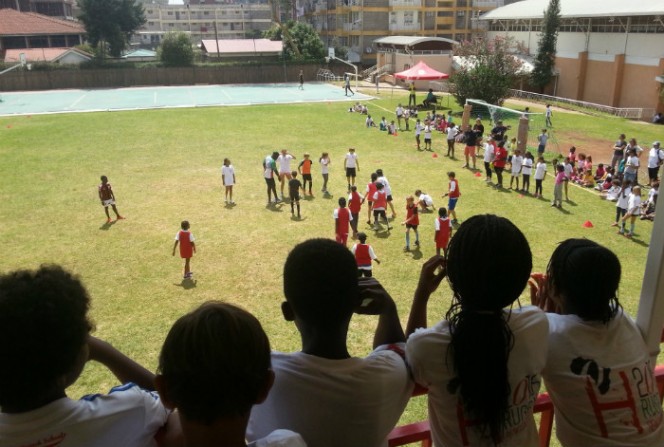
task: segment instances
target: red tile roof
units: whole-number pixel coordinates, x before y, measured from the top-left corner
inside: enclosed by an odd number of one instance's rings
[[[13,9],[0,9],[0,36],[35,35],[40,35],[55,34],[59,35],[66,34],[84,34],[85,30],[84,26],[78,22],[60,19],[35,13],[19,12]]]

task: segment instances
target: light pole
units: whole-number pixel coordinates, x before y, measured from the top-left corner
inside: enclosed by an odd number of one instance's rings
[[[355,83],[356,91],[358,88],[358,67],[355,65],[349,62],[332,55],[333,54],[329,54],[325,59],[326,63],[328,63],[332,59],[337,60],[354,68],[355,74]]]

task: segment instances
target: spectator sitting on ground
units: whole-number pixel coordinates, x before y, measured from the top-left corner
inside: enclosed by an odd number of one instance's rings
[[[656,205],[658,197],[658,191],[660,184],[660,182],[654,179],[651,183],[651,188],[649,191],[647,200],[642,204],[641,220],[654,220],[655,214]]]
[[[368,114],[368,109],[366,105],[362,105],[361,108],[361,109],[360,113],[366,115]]]
[[[153,389],[154,375],[106,343],[89,335],[93,326],[87,315],[90,303],[88,293],[78,279],[58,266],[43,266],[35,271],[20,270],[0,276],[0,363],[0,446],[43,446],[52,445],[110,447],[144,447],[156,445],[154,438],[171,417],[156,393],[141,389]],[[88,360],[98,361],[107,367],[124,385],[114,388],[108,395],[94,394],[78,400],[68,399],[65,389],[76,381]]]
[[[596,170],[594,177],[595,180],[599,181],[603,181],[605,177],[607,172],[604,167],[603,163],[599,163]]]
[[[388,129],[388,124],[385,117],[383,116],[379,124],[379,130],[382,131],[387,131]]]
[[[303,350],[292,353],[272,352],[272,365],[275,375],[275,383],[265,402],[253,408],[246,437],[251,441],[260,438],[278,428],[289,429],[301,434],[308,445],[319,447],[360,446],[385,446],[387,436],[397,422],[411,395],[413,386],[402,355],[405,339],[394,301],[375,278],[357,278],[357,263],[351,252],[342,245],[330,239],[312,239],[299,244],[288,255],[283,271],[285,301],[281,307],[285,320],[294,322],[301,336]],[[374,350],[365,358],[351,357],[347,348],[348,329],[353,313],[380,316],[373,343]]]
[[[586,170],[584,176],[580,179],[579,184],[584,187],[589,187],[591,188],[595,186],[595,180],[592,174],[592,170]]]
[[[220,302],[210,301],[178,319],[169,332],[162,348],[159,360],[159,373],[155,382],[166,406],[177,409],[186,447],[244,446],[246,426],[253,406],[265,400],[274,381],[274,373],[271,368],[270,348],[269,341],[258,320],[248,312],[233,305]],[[277,430],[258,442],[249,444],[249,447],[261,446],[302,447],[307,446],[300,436],[287,430]]]
[[[372,127],[376,127],[376,125],[371,116],[372,115],[367,115],[367,117],[365,121],[365,124],[367,128]]]
[[[600,198],[609,201],[613,202],[617,201],[618,197],[622,190],[621,185],[621,181],[617,179],[614,179],[609,189],[600,192]]]

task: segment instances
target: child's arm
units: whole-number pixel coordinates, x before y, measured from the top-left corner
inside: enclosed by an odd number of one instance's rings
[[[125,355],[108,343],[90,335],[87,343],[89,352],[88,356],[88,360],[96,361],[107,367],[115,376],[122,383],[132,382],[147,390],[154,390],[154,374]]]
[[[301,168],[304,162],[304,160],[300,162],[298,166],[298,172],[301,176],[302,174]]]
[[[194,241],[191,241],[191,245],[193,250],[193,253],[196,253],[196,246]]]
[[[373,347],[377,348],[378,346],[395,343],[404,343],[406,339],[398,314],[396,306],[393,299],[389,294],[375,278],[359,278],[360,294],[360,305],[356,307],[355,313],[366,315],[379,315],[379,321],[374,336]]]
[[[414,214],[409,218],[407,219],[401,224],[402,226],[407,224],[411,222],[416,216],[416,214]]]
[[[438,287],[440,283],[446,275],[446,260],[441,256],[436,255],[432,257],[423,264],[417,288],[415,292],[413,301],[406,329],[406,336],[410,336],[417,328],[427,328],[427,306],[428,300],[431,295]]]
[[[179,241],[180,240],[175,240],[175,242],[173,248],[172,255],[175,256],[176,249],[178,245]]]

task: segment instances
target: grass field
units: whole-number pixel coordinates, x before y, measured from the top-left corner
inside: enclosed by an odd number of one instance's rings
[[[652,225],[639,220],[633,241],[617,236],[611,226],[616,209],[590,192],[571,187],[570,200],[561,211],[549,207],[549,200],[538,200],[509,191],[496,192],[470,171],[461,168],[462,161],[442,157],[444,137],[436,134],[433,141],[438,157],[415,150],[413,132],[400,132],[397,138],[364,126],[364,117],[346,111],[349,103],[312,104],[169,110],[0,118],[0,199],[2,203],[0,238],[5,241],[5,254],[0,261],[0,271],[36,267],[42,263],[59,263],[80,275],[91,293],[97,334],[153,370],[167,330],[176,318],[206,300],[217,299],[238,304],[255,314],[265,327],[275,350],[299,350],[299,338],[294,325],[282,320],[279,309],[282,298],[282,265],[291,246],[310,237],[334,237],[332,212],[346,189],[342,159],[349,145],[356,147],[360,162],[359,183],[363,192],[370,173],[381,167],[390,181],[398,214],[395,230],[368,236],[382,262],[373,272],[395,299],[404,325],[422,262],[433,254],[433,214],[421,215],[422,251],[405,253],[402,222],[406,196],[419,187],[433,196],[437,207],[447,205],[440,197],[447,189],[446,171],[456,171],[462,193],[457,212],[461,221],[477,213],[495,213],[509,218],[524,231],[532,247],[535,271],[543,271],[557,242],[570,237],[589,237],[618,253],[624,270],[619,296],[626,310],[635,315]],[[302,201],[302,221],[291,219],[289,206],[267,208],[261,162],[268,153],[287,147],[300,161],[305,151],[317,160],[323,150],[331,154],[329,197],[322,197],[318,164],[314,164],[314,198]],[[639,136],[639,142],[657,139],[657,127],[623,120],[557,112],[555,118],[557,139],[562,147],[574,142],[574,135],[604,140],[609,148],[618,132]],[[171,256],[173,238],[182,219],[189,219],[199,252],[191,261],[196,280],[195,287],[183,287],[181,280],[182,260]],[[70,391],[71,396],[104,391],[116,382],[105,369],[90,364]],[[119,210],[128,219],[107,226],[96,192],[101,174],[108,176],[116,195]],[[349,337],[351,354],[362,355],[370,350],[376,318],[356,317]],[[230,158],[236,170],[235,207],[225,207],[219,172],[224,156]],[[400,92],[368,104],[373,117],[392,116],[396,104],[408,98]],[[430,324],[441,318],[451,302],[446,283],[431,301]],[[425,418],[425,399],[417,398],[409,406],[403,422]],[[551,198],[553,183],[549,175],[544,184],[544,197]],[[491,264],[490,253],[485,264],[476,266],[477,280]],[[363,208],[360,228],[365,228],[366,212]],[[582,227],[590,219],[595,228]]]

